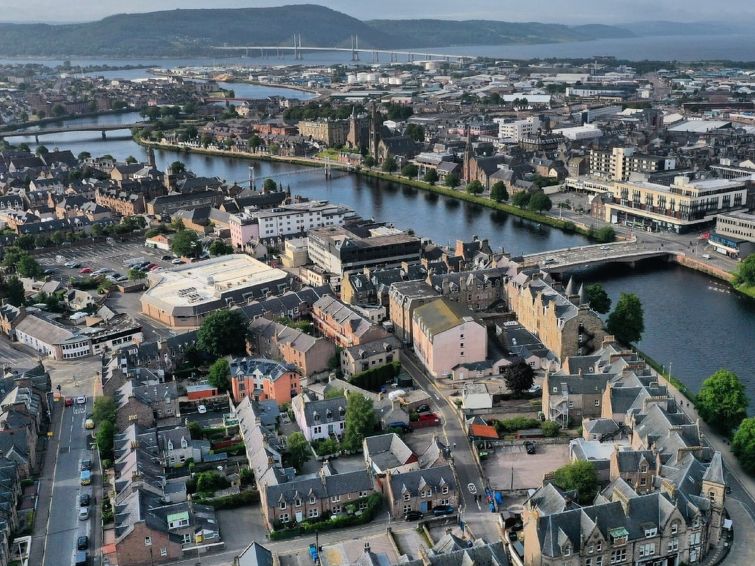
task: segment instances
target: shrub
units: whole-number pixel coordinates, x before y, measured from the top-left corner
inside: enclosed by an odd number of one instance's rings
[[[365,371],[354,375],[349,379],[349,383],[368,390],[375,390],[392,381],[394,377],[398,375],[401,367],[400,362],[396,361],[389,364]]]
[[[499,434],[502,432],[514,432],[520,430],[540,427],[542,423],[538,419],[525,417],[516,417],[508,419],[500,420],[495,421],[494,426]]]
[[[240,493],[211,499],[197,498],[193,499],[198,503],[210,506],[217,510],[222,509],[230,509],[254,504],[260,501],[259,491],[255,489],[241,491]]]
[[[541,424],[542,433],[546,437],[554,437],[558,436],[561,428],[559,424],[553,421],[546,421]]]

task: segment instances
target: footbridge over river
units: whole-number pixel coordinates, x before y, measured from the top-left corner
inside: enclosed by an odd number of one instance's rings
[[[526,265],[532,266],[537,265],[546,270],[553,273],[560,273],[593,267],[613,263],[632,263],[651,258],[668,258],[677,255],[678,250],[667,249],[650,243],[640,243],[634,240],[609,244],[584,246],[555,250],[523,256]]]

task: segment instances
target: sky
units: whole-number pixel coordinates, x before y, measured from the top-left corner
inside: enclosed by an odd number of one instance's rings
[[[309,0],[362,19],[383,18],[487,19],[492,20],[552,22],[569,24],[592,23],[623,23],[654,20],[695,21],[755,20],[755,2],[751,0],[726,0],[714,2],[710,0],[535,0],[528,2],[515,0]],[[0,0],[0,21],[47,21],[52,23],[72,21],[92,21],[114,13],[131,12],[143,12],[181,8],[231,8],[271,6],[300,3],[304,1],[275,2],[260,0],[71,0],[64,2],[57,0]]]

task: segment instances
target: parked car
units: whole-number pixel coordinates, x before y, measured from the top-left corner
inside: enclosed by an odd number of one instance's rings
[[[79,520],[83,521],[88,520],[89,516],[89,509],[86,507],[81,507],[79,511]]]
[[[87,400],[86,396],[78,396],[76,399],[76,404],[86,404]]]
[[[205,405],[199,405],[197,409],[197,412],[200,414],[205,414],[207,413],[207,409]]]
[[[428,422],[439,423],[440,419],[438,415],[434,413],[425,413],[419,415],[418,420],[421,422]]]
[[[92,468],[92,461],[89,459],[84,459],[81,461],[81,465],[80,467],[81,471],[90,471]]]
[[[426,404],[423,404],[416,408],[416,412],[419,414],[428,413],[432,412],[430,406]]]
[[[66,407],[68,407],[73,405],[74,403],[74,399],[70,397],[66,397],[64,403]]]
[[[542,389],[541,385],[535,384],[527,391],[532,394],[539,393],[540,393]]]
[[[90,430],[94,429],[95,428],[95,424],[92,418],[87,418],[85,421],[84,425],[85,429]]]
[[[423,513],[418,511],[410,511],[406,513],[404,517],[405,521],[415,521],[423,518]]]
[[[79,270],[80,275],[81,274],[89,274],[93,273],[92,269],[88,267],[85,267]]]
[[[88,566],[89,562],[88,557],[88,553],[84,550],[76,552],[74,566]]]
[[[89,470],[82,470],[80,473],[80,484],[84,486],[85,485],[90,485],[91,483],[91,471]]]
[[[435,516],[449,515],[454,513],[454,508],[449,505],[440,505],[433,508],[432,511]]]
[[[90,505],[91,499],[89,494],[84,493],[79,496],[80,507],[87,507]]]
[[[399,421],[391,422],[386,425],[386,429],[391,429],[391,428],[399,430],[403,432],[411,432],[411,427],[406,423]]]
[[[175,258],[170,262],[174,265],[180,265],[184,264],[184,261],[179,258]]]
[[[174,256],[170,255],[164,255],[160,258],[164,261],[170,261],[174,259]]]
[[[536,445],[534,442],[530,441],[525,441],[523,444],[528,455],[529,454],[535,454],[536,452]]]
[[[77,550],[81,551],[86,550],[88,549],[89,545],[89,541],[88,536],[84,535],[77,537]]]

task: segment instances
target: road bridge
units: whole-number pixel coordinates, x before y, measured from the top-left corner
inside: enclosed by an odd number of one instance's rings
[[[538,265],[544,270],[554,273],[560,273],[614,263],[633,263],[652,258],[665,258],[676,255],[678,251],[669,249],[632,240],[601,245],[591,245],[555,250],[523,256],[526,265]]]
[[[39,143],[39,136],[59,133],[100,131],[103,139],[106,139],[106,132],[113,131],[131,129],[148,125],[148,122],[135,122],[137,123],[119,124],[90,124],[74,125],[26,130],[19,130],[4,132],[0,132],[0,138],[7,137],[35,136],[35,143]]]
[[[350,53],[353,61],[359,61],[361,55],[371,55],[373,62],[378,63],[381,56],[388,56],[391,62],[398,62],[400,57],[406,57],[407,62],[412,62],[416,60],[437,60],[454,61],[461,63],[477,59],[473,56],[439,53],[425,51],[370,48],[360,48],[358,44],[358,36],[351,36],[351,47],[336,47],[302,46],[300,34],[293,34],[292,39],[292,45],[282,46],[278,45],[262,46],[213,46],[212,49],[223,51],[244,51],[247,56],[258,53],[262,56],[273,54],[279,55],[292,52],[297,60],[303,59],[304,52],[339,52]]]

